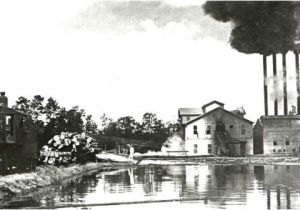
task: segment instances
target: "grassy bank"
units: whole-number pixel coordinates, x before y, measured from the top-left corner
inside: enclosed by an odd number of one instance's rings
[[[114,168],[123,167],[129,164],[127,163],[90,163],[83,165],[74,165],[67,167],[43,166],[39,167],[38,166],[34,172],[18,174],[9,175],[5,176],[0,176],[0,200],[5,198],[5,197],[29,192],[38,188],[41,188],[53,184],[58,184],[67,179],[77,177],[88,172],[96,171],[102,168]]]

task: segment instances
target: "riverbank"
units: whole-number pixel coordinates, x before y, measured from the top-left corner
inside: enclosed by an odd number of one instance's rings
[[[67,167],[43,166],[37,167],[34,172],[18,174],[9,175],[0,177],[0,200],[4,199],[7,197],[30,192],[36,189],[45,187],[50,185],[59,184],[63,181],[70,178],[75,178],[87,173],[96,171],[102,169],[110,169],[123,167],[130,166],[130,163],[115,163],[112,162],[108,163],[90,163],[83,165],[74,165]]]
[[[157,165],[168,165],[172,164],[176,165],[181,164],[202,164],[225,165],[245,165],[249,164],[256,165],[300,165],[300,156],[271,156],[253,155],[255,156],[239,157],[229,157],[195,156],[188,156],[190,157],[182,156],[143,156],[143,160],[138,165],[150,165],[148,164]]]

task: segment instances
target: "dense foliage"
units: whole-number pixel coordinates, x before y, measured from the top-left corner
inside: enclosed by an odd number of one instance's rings
[[[98,130],[97,125],[93,120],[91,115],[86,115],[85,110],[79,109],[78,105],[70,109],[60,106],[57,101],[50,97],[46,100],[41,95],[36,95],[30,100],[24,97],[19,97],[13,108],[18,111],[25,113],[31,116],[34,124],[38,131],[38,139],[40,148],[48,142],[54,135],[59,135],[63,132],[79,133],[78,134],[85,132],[88,135],[98,139],[97,136],[101,136],[120,137],[128,139],[137,139],[143,141],[151,141],[160,145],[173,133],[178,130],[179,124],[176,122],[173,123],[169,122],[164,123],[163,121],[157,118],[156,114],[152,113],[145,113],[141,122],[136,121],[133,117],[129,116],[121,117],[115,121],[105,114],[100,117],[102,130]]]
[[[110,118],[103,114],[101,117],[102,127],[101,134],[108,136],[114,136],[133,139],[139,139],[147,141],[153,141],[162,144],[167,138],[169,136],[173,133],[179,129],[179,123],[175,122],[167,122],[165,123],[161,120],[157,118],[156,114],[147,112],[143,116],[142,122],[136,121],[133,117],[129,116],[122,117],[114,121]]]
[[[60,106],[57,101],[50,97],[45,101],[43,96],[37,95],[31,100],[24,97],[19,97],[16,103],[13,107],[16,110],[30,115],[36,128],[37,128],[39,145],[40,147],[46,144],[54,135],[58,135],[63,132],[67,132],[80,133],[84,132],[90,135],[94,135],[98,133],[97,126],[93,120],[91,115],[86,115],[85,111],[77,106],[75,106],[69,110],[64,107]]]

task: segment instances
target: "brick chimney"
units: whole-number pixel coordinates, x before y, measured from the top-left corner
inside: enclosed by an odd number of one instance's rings
[[[5,92],[0,92],[0,107],[8,107],[8,99],[5,95]]]

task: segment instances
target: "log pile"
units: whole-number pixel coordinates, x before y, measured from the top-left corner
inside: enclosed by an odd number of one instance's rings
[[[95,156],[96,140],[88,136],[84,133],[80,134],[67,132],[63,132],[59,135],[56,135],[48,141],[48,143],[41,148],[39,161],[41,164],[60,165],[66,165],[74,163],[85,163],[89,161],[95,161],[96,157]]]

